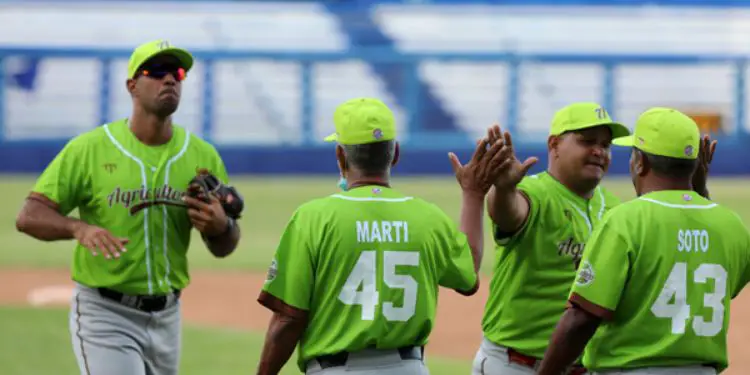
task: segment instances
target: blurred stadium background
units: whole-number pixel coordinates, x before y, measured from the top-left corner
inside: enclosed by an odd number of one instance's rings
[[[435,202],[457,219],[460,200],[445,153],[452,150],[467,158],[474,139],[495,121],[513,132],[521,156],[540,156],[535,172],[546,166],[545,133],[555,109],[574,101],[601,101],[614,118],[631,126],[639,113],[650,106],[672,106],[693,115],[704,130],[720,141],[710,183],[715,200],[733,206],[746,220],[750,219],[748,196],[750,119],[748,90],[750,1],[712,0],[493,0],[197,1],[0,1],[0,177],[0,244],[0,374],[76,374],[69,342],[65,305],[42,310],[27,306],[47,303],[27,293],[58,284],[69,285],[67,271],[73,243],[39,243],[16,233],[13,220],[36,176],[72,136],[129,114],[130,102],[124,87],[127,59],[132,48],[145,41],[163,38],[194,51],[198,61],[183,89],[183,100],[175,120],[218,146],[231,175],[248,200],[242,248],[228,260],[213,260],[197,241],[191,252],[194,283],[186,297],[183,374],[242,374],[255,367],[268,315],[260,315],[253,302],[280,233],[293,210],[303,201],[333,192],[338,178],[331,146],[320,141],[332,128],[332,111],[338,103],[355,96],[375,96],[390,104],[398,118],[404,150],[402,163],[394,170],[397,187]],[[481,334],[479,324],[484,296],[442,302],[430,365],[434,374],[467,374]],[[739,315],[732,327],[732,344],[732,375],[750,372],[747,327]],[[626,200],[633,196],[627,173],[628,150],[615,150],[612,171],[605,184]],[[750,304],[735,303],[738,313],[747,315]],[[487,272],[494,257],[488,252],[483,266]],[[296,373],[294,366],[287,366],[285,373]]]

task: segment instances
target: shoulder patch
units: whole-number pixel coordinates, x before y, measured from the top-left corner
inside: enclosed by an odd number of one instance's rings
[[[595,274],[592,266],[587,260],[580,265],[576,279],[576,285],[581,286],[586,286],[590,284],[594,281]]]
[[[273,260],[268,270],[266,279],[266,283],[272,282],[275,278],[276,277],[278,268],[276,259],[273,259]]]

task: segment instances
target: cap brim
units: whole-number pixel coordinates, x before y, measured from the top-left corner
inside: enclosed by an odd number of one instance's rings
[[[194,59],[192,55],[187,50],[179,48],[171,47],[160,51],[148,58],[150,59],[157,56],[166,55],[172,56],[178,59],[182,68],[186,71],[189,71],[192,67],[194,63]]]
[[[624,137],[631,135],[630,131],[627,127],[622,124],[615,122],[607,124],[609,127],[612,133],[612,138],[614,139]]]
[[[335,142],[339,139],[338,138],[336,133],[334,133],[330,135],[325,137],[323,140],[326,142]]]
[[[615,138],[613,139],[612,144],[619,146],[628,147],[633,147],[634,143],[635,137],[631,135]]]
[[[159,50],[145,58],[130,74],[132,78],[141,66],[150,60],[158,56],[171,56],[177,59],[181,67],[187,72],[192,68],[194,63],[194,59],[191,53],[184,49],[175,47],[165,48],[166,49]]]

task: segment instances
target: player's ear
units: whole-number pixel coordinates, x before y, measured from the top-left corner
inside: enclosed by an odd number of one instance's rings
[[[558,136],[552,135],[548,137],[548,141],[547,143],[548,147],[548,151],[550,152],[552,157],[557,158],[558,156],[558,147],[561,140],[561,136]]]
[[[133,95],[136,87],[136,80],[134,79],[127,79],[126,82],[126,87],[127,91],[131,94],[131,97]]]
[[[398,142],[395,142],[394,149],[394,154],[393,159],[391,163],[391,167],[395,166],[398,163],[400,155],[400,147]]]
[[[650,162],[646,156],[642,152],[638,150],[634,150],[634,156],[635,158],[634,163],[634,167],[635,173],[639,176],[645,176],[648,172],[650,168]]]
[[[346,177],[346,154],[342,146],[337,144],[336,147],[336,156],[338,167],[340,171],[342,177]]]

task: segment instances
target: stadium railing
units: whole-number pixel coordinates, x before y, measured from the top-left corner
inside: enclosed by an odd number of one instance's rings
[[[512,130],[518,126],[518,91],[521,77],[518,70],[524,63],[595,64],[603,67],[601,98],[591,98],[600,101],[616,118],[617,112],[618,93],[615,72],[617,67],[643,64],[669,66],[678,66],[708,64],[728,64],[734,67],[733,110],[732,118],[735,123],[731,135],[715,135],[723,139],[723,144],[736,143],[747,135],[745,123],[746,99],[746,73],[749,59],[744,56],[714,55],[643,55],[545,54],[481,53],[404,53],[391,50],[360,50],[355,52],[335,53],[320,52],[300,53],[280,52],[193,50],[196,59],[201,60],[206,68],[202,70],[205,82],[201,99],[203,108],[201,125],[203,136],[210,141],[213,127],[213,72],[210,66],[218,61],[265,59],[300,63],[301,122],[302,144],[284,145],[285,150],[296,149],[300,152],[319,149],[323,146],[314,134],[313,123],[314,98],[315,92],[311,75],[312,67],[318,63],[342,61],[355,59],[372,63],[385,63],[402,64],[406,78],[404,86],[409,133],[406,138],[410,149],[432,152],[448,149],[468,149],[468,138],[474,135],[425,131],[420,128],[420,112],[417,107],[419,97],[417,65],[425,61],[501,62],[508,65],[506,116],[503,126]],[[127,59],[131,50],[76,48],[42,48],[0,47],[0,66],[6,58],[17,56],[37,58],[58,58],[93,59],[106,66],[119,59]],[[101,75],[98,79],[100,87],[99,110],[100,123],[108,123],[112,96],[110,90],[112,77],[109,69],[101,69]],[[51,143],[46,141],[30,140],[18,141],[0,138],[0,148],[8,152],[11,148],[16,150],[38,143]],[[6,114],[5,85],[0,85],[0,137],[5,134]],[[44,157],[40,157],[34,165],[38,167],[58,149],[65,139],[53,140]],[[525,140],[526,151],[538,153],[543,148],[544,136],[533,141]],[[258,147],[272,153],[277,152],[272,145],[238,145],[249,152],[257,152]],[[287,165],[280,168],[285,172],[304,171],[315,173],[313,166],[299,166],[295,169]],[[248,155],[237,154],[238,162]],[[3,165],[0,170],[14,169]]]

